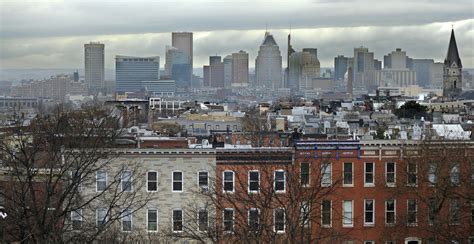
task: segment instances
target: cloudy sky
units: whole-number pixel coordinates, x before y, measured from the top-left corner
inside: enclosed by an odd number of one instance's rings
[[[0,68],[83,68],[83,44],[92,41],[99,41],[106,44],[106,67],[114,69],[114,55],[160,55],[163,69],[165,46],[170,44],[172,31],[194,31],[194,66],[199,67],[208,62],[208,55],[225,55],[241,50],[250,52],[250,66],[254,67],[254,60],[265,31],[265,25],[274,36],[286,61],[286,37],[291,26],[293,48],[317,47],[322,67],[333,67],[333,57],[339,54],[352,56],[354,47],[365,46],[375,53],[376,58],[383,59],[383,55],[399,47],[406,51],[409,56],[416,58],[431,58],[440,62],[445,58],[452,24],[455,30],[458,46],[464,67],[474,69],[474,0],[398,0],[394,1],[368,0],[209,0],[103,0],[0,0]]]

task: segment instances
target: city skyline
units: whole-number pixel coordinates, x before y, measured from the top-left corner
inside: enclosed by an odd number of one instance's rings
[[[286,38],[291,26],[292,44],[295,49],[310,47],[318,48],[318,56],[322,67],[332,67],[334,58],[340,54],[351,57],[354,48],[361,46],[368,47],[378,60],[382,60],[384,55],[398,48],[404,49],[411,58],[429,58],[441,62],[445,57],[451,29],[454,25],[460,54],[465,68],[474,68],[473,28],[474,20],[472,12],[474,6],[468,1],[445,2],[441,1],[424,1],[417,3],[403,1],[399,3],[380,3],[368,9],[362,8],[374,1],[336,1],[332,3],[325,1],[289,3],[281,1],[271,4],[265,1],[257,1],[254,7],[245,12],[246,6],[243,2],[228,4],[200,1],[200,6],[195,8],[188,6],[193,1],[163,2],[140,2],[140,4],[103,2],[97,3],[98,7],[87,9],[86,5],[75,1],[61,3],[54,1],[48,3],[35,1],[26,3],[2,2],[0,67],[6,69],[13,68],[82,68],[82,45],[91,41],[98,41],[106,45],[106,69],[114,68],[114,55],[159,56],[164,60],[165,48],[171,41],[171,31],[192,31],[194,35],[194,69],[207,63],[209,56],[217,54],[223,56],[242,50],[249,52],[249,60],[254,60],[267,22],[268,29],[274,36],[282,51],[286,53]],[[109,15],[94,23],[94,28],[86,28],[89,22]],[[267,10],[253,10],[264,4],[269,5]],[[143,15],[139,12],[147,7],[151,10]],[[42,14],[51,12],[51,16],[43,19]],[[222,21],[209,21],[210,17],[221,19]],[[183,10],[186,16],[176,15]],[[154,10],[158,5],[162,7],[160,11]],[[108,9],[100,15],[98,10]],[[282,65],[286,66],[285,56]],[[347,17],[349,10],[354,11]],[[254,69],[252,61],[249,66]],[[53,10],[61,10],[58,14]]]

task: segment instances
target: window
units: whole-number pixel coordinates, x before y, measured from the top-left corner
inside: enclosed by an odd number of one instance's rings
[[[107,221],[106,216],[107,218],[107,209],[104,208],[100,208],[96,210],[96,223],[97,227],[104,227]]]
[[[431,162],[430,164],[429,162],[428,177],[428,182],[431,186],[436,184],[437,180],[437,163],[435,162]]]
[[[365,162],[364,165],[364,185],[365,187],[370,186],[374,186],[374,163],[372,162]]]
[[[282,233],[285,232],[285,218],[286,218],[285,214],[285,210],[282,208],[278,208],[274,210],[274,231],[278,233]]]
[[[198,185],[199,189],[201,192],[205,192],[208,191],[209,187],[208,184],[208,172],[206,171],[200,171],[202,172],[198,172]]]
[[[278,170],[274,172],[274,188],[275,192],[285,192],[285,172],[282,170]]]
[[[158,179],[158,173],[155,171],[150,171],[148,172],[147,173],[147,191],[151,192],[155,192],[157,191]]]
[[[249,171],[248,176],[248,191],[251,193],[259,192],[260,176],[258,171]]]
[[[343,166],[344,173],[343,178],[343,186],[353,186],[353,163],[351,162],[345,162]]]
[[[428,198],[428,221],[429,225],[433,225],[435,223],[436,219],[436,213],[437,203],[435,199],[434,198],[430,198],[429,200]]]
[[[183,172],[179,171],[173,171],[172,174],[172,191],[175,192],[183,192]]]
[[[198,212],[198,230],[201,231],[207,231],[208,229],[208,211],[205,209],[200,209]]]
[[[301,163],[300,168],[300,177],[301,185],[305,186],[309,185],[310,177],[310,170],[309,163]]]
[[[259,220],[260,216],[259,209],[255,208],[250,208],[248,212],[248,224],[251,231],[258,231],[259,227]]]
[[[77,186],[77,191],[82,191],[82,184],[83,180],[82,175],[79,168],[77,168],[70,172],[71,176],[71,180],[70,184]]]
[[[96,190],[97,192],[104,191],[106,189],[107,181],[107,172],[102,170],[96,172]]]
[[[387,162],[386,165],[386,185],[391,187],[395,186],[396,180],[396,167],[395,162]]]
[[[153,232],[157,231],[158,225],[158,214],[156,209],[148,209],[147,214],[147,229],[149,232]]]
[[[82,225],[82,211],[83,210],[79,209],[71,212],[71,220],[72,228],[73,230],[77,230],[81,229]]]
[[[449,210],[450,224],[451,224],[455,225],[460,224],[460,200],[458,199],[451,199],[449,206]]]
[[[331,200],[323,200],[322,203],[322,226],[325,227],[330,227],[331,225],[331,216],[332,204]]]
[[[417,164],[412,162],[409,162],[407,166],[407,184],[411,186],[417,186],[418,182],[417,171]]]
[[[323,187],[327,187],[331,185],[332,183],[332,176],[331,178],[332,172],[332,167],[331,162],[327,161],[325,161],[321,166],[321,186]]]
[[[132,213],[130,209],[125,209],[122,214],[122,231],[126,231],[127,232],[132,230]]]
[[[308,201],[304,201],[301,203],[300,210],[300,217],[301,223],[303,227],[309,227],[310,219],[310,209],[311,207],[309,202]]]
[[[364,241],[364,244],[375,244],[375,241]]]
[[[232,232],[234,229],[234,210],[230,208],[225,208],[223,212],[223,223],[224,231],[228,232]]]
[[[175,232],[182,232],[183,230],[183,213],[181,209],[174,209],[172,213],[172,231]]]
[[[0,188],[0,209],[3,209],[5,206],[5,192],[3,187],[1,185]]]
[[[375,221],[375,215],[374,200],[364,200],[364,225],[374,225]]]
[[[474,186],[474,161],[471,161],[470,165],[471,167],[471,186]]]
[[[122,172],[121,179],[121,183],[122,191],[129,192],[133,191],[132,190],[132,172],[129,170],[125,170]]]
[[[232,171],[224,171],[223,174],[223,184],[224,192],[234,192],[234,172]]]
[[[471,206],[471,214],[470,212],[471,219],[470,217],[471,221],[471,225],[474,225],[474,201],[472,201],[470,202]]]
[[[452,164],[450,174],[450,179],[452,184],[455,185],[459,185],[460,183],[460,174],[459,163],[456,162]]]
[[[353,201],[351,200],[344,200],[343,203],[343,227],[352,227],[353,225]]]
[[[385,241],[385,244],[395,244],[396,242],[392,240],[388,241]]]
[[[410,225],[417,225],[417,204],[416,200],[412,199],[408,199],[410,200],[407,200],[407,224]]]
[[[396,200],[392,199],[390,199],[385,202],[385,222],[387,225],[391,225],[395,224],[396,218]]]

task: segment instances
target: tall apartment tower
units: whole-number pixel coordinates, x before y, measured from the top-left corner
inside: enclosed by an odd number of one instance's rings
[[[172,46],[181,52],[184,53],[187,59],[187,63],[185,66],[186,68],[182,70],[182,76],[184,80],[177,80],[177,85],[184,87],[189,87],[191,83],[192,78],[193,60],[193,32],[172,32]]]
[[[159,56],[147,57],[123,56],[117,55],[115,59],[116,79],[116,92],[140,92],[144,87],[144,82],[157,81],[160,79],[159,72]]]
[[[443,96],[448,98],[457,97],[462,91],[462,64],[460,59],[454,34],[454,30],[452,30],[446,57],[444,61],[443,76]]]
[[[227,56],[223,58],[224,68],[224,87],[227,88],[231,88],[233,72],[233,60],[232,55],[227,55]],[[248,57],[247,59],[247,64],[248,62]]]
[[[338,56],[334,58],[334,65],[335,69],[334,74],[334,80],[344,80],[344,76],[347,71],[348,67],[348,60],[349,58],[342,55],[338,55]]]
[[[277,89],[282,87],[282,57],[280,52],[279,47],[273,37],[269,32],[265,32],[264,40],[261,45],[255,62],[256,74],[256,82],[257,86],[262,87],[273,90]]]
[[[104,48],[105,50],[105,45],[98,42],[91,42],[84,45],[84,50],[85,72],[85,82],[89,87],[90,91],[97,92],[101,90],[105,87],[104,82],[105,71],[104,68],[105,64],[105,60],[104,55],[105,55]]]
[[[374,52],[369,52],[368,48],[363,47],[359,47],[354,49],[353,72],[353,88],[363,89],[364,90],[368,90],[373,89],[374,81],[375,67]]]
[[[231,86],[234,87],[247,87],[249,82],[249,62],[248,53],[245,53],[247,52],[241,50],[241,51],[232,54],[232,82]]]

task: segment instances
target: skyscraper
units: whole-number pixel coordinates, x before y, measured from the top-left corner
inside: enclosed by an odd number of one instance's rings
[[[249,82],[249,60],[248,55],[249,54],[244,51],[240,50],[239,52],[235,53],[232,54],[232,81],[231,86],[234,87],[247,87]]]
[[[357,88],[362,91],[373,90],[374,88],[374,75],[375,67],[374,54],[373,52],[369,52],[368,48],[363,47],[359,47],[354,49],[354,54],[353,73],[354,77],[353,82],[353,88]]]
[[[446,57],[444,61],[443,78],[443,96],[450,98],[458,96],[462,91],[462,64],[460,59],[454,34],[454,30],[452,30],[447,53]]]
[[[413,59],[412,62],[412,67],[411,69],[416,72],[418,84],[423,87],[430,88],[432,88],[431,79],[431,68],[434,63],[434,59]]]
[[[210,56],[209,61],[209,86],[215,88],[223,88],[224,86],[224,65],[221,61],[221,56]]]
[[[159,56],[147,57],[121,56],[116,56],[115,60],[116,76],[116,92],[140,92],[143,88],[143,82],[158,81],[159,79]]]
[[[232,55],[228,55],[223,59],[224,69],[224,87],[227,88],[231,88],[233,72],[233,60]],[[248,57],[247,59],[247,68],[248,66]]]
[[[105,62],[104,53],[105,45],[98,42],[91,42],[88,44],[84,44],[84,50],[85,72],[85,83],[89,86],[90,92],[97,93],[102,90],[105,86],[104,85],[104,73],[105,75],[104,67]]]
[[[402,51],[401,48],[396,48],[396,50],[384,56],[384,69],[390,68],[391,69],[395,69],[399,70],[408,68],[406,51]]]
[[[306,89],[313,90],[313,79],[319,78],[320,74],[320,63],[317,57],[317,48],[304,48],[302,52],[293,52],[290,56],[289,62],[290,68],[288,78],[288,87],[293,91],[302,91]]]
[[[272,35],[268,32],[265,32],[264,40],[263,41],[258,52],[258,55],[255,62],[256,74],[256,82],[257,86],[266,88],[274,90],[282,87],[282,57],[278,46]]]
[[[191,82],[192,77],[193,61],[193,32],[172,32],[172,46],[181,52],[185,55],[187,60],[186,64],[180,65],[180,74],[176,76],[172,77],[177,81],[177,85],[183,87],[189,87]]]
[[[338,56],[334,58],[334,65],[335,69],[334,76],[334,80],[344,80],[344,76],[347,71],[348,65],[348,60],[349,58],[342,55],[338,55]]]

